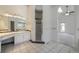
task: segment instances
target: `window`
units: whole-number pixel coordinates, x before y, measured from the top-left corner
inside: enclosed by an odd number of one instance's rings
[[[61,27],[60,30],[61,32],[65,32],[65,23],[61,23],[60,26]]]

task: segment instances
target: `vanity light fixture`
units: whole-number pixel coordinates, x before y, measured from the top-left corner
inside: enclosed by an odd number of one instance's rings
[[[24,19],[25,21],[25,18],[20,16],[13,16],[16,18]]]
[[[9,14],[5,13],[7,14],[3,14],[3,16],[12,17],[14,16]]]
[[[25,20],[25,18],[20,16],[17,16],[11,15],[7,13],[2,15],[8,17],[13,17]]]

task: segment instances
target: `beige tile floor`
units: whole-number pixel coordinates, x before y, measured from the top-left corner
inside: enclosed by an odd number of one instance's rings
[[[25,42],[18,45],[14,46],[14,44],[3,45],[2,48],[2,53],[78,53],[78,51],[75,51],[74,48],[73,48],[69,46],[67,46],[63,44],[52,41],[51,41],[47,44],[40,44],[28,42]]]

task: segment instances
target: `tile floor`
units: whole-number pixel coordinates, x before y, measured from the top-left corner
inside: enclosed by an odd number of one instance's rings
[[[72,35],[68,33],[58,33],[58,42],[62,43],[68,46],[73,47],[75,42],[75,40],[74,35]]]
[[[75,51],[74,48],[71,47],[57,42],[51,41],[50,42],[46,44],[42,44],[32,43],[28,41],[29,42],[25,42],[21,44],[14,46],[14,44],[3,45],[2,48],[2,53],[78,53],[78,51]]]

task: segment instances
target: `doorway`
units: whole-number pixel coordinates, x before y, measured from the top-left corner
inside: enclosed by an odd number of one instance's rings
[[[42,11],[36,10],[35,9],[35,14],[36,26],[36,40],[37,42],[41,42],[42,40],[41,41],[42,31]]]

